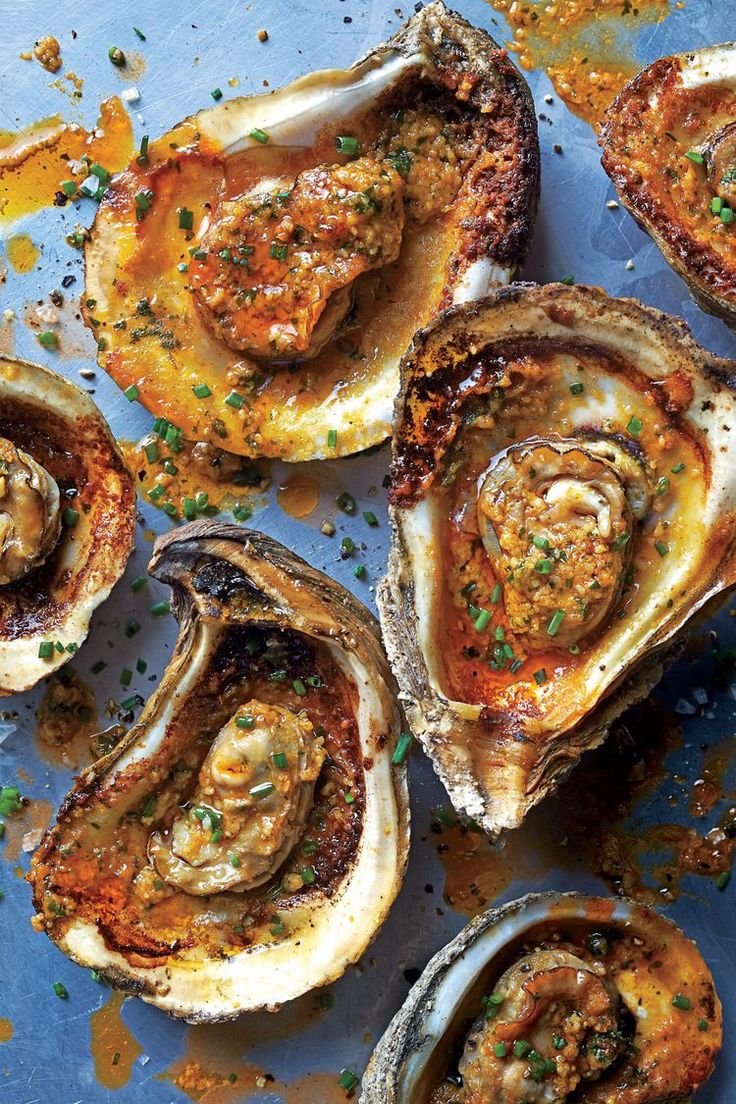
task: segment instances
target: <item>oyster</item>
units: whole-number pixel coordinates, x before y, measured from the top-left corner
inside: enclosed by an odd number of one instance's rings
[[[133,482],[102,415],[87,394],[62,377],[38,365],[0,356],[0,696],[24,691],[70,659],[85,638],[93,610],[103,601],[122,573],[133,545],[135,521],[135,494]]]
[[[735,43],[724,43],[688,53],[659,59],[628,82],[606,113],[600,137],[603,152],[602,163],[629,212],[654,239],[672,268],[684,278],[700,307],[723,318],[731,326],[736,325],[736,51]]]
[[[378,1045],[363,1081],[361,1104],[529,1104],[568,1100],[586,1104],[656,1104],[687,1100],[710,1074],[722,1042],[721,1008],[709,969],[693,943],[672,923],[650,909],[629,901],[549,893],[530,895],[480,915],[431,960]]]
[[[158,539],[149,570],[169,583],[180,628],[176,649],[159,686],[122,743],[81,775],[34,858],[31,876],[38,924],[74,960],[96,970],[112,984],[189,1021],[213,1021],[281,1003],[337,978],[374,937],[400,887],[408,848],[408,806],[404,766],[390,762],[401,725],[391,675],[381,647],[377,624],[354,597],[268,537],[234,525],[198,521]]]
[[[100,343],[99,362],[124,389],[132,388],[146,408],[174,423],[184,436],[248,456],[273,456],[292,461],[349,454],[379,443],[389,435],[401,357],[417,327],[443,306],[479,295],[511,279],[527,250],[537,198],[539,156],[534,109],[528,87],[494,41],[437,1],[428,4],[393,37],[350,68],[312,73],[272,94],[225,101],[186,120],[148,147],[104,193],[86,252],[86,317]]]
[[[680,647],[691,617],[732,588],[736,579],[736,440],[735,366],[698,348],[681,322],[594,288],[515,285],[480,302],[452,309],[418,335],[403,364],[403,383],[397,413],[390,492],[392,548],[378,599],[386,645],[412,728],[430,754],[454,804],[492,833],[519,825],[528,810],[556,786],[585,750],[601,743],[612,721],[628,704],[646,695]]]

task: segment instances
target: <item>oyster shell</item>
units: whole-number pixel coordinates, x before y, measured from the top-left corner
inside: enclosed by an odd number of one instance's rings
[[[454,804],[493,833],[519,824],[529,809],[553,789],[586,750],[601,743],[613,719],[630,703],[646,696],[680,646],[690,618],[727,593],[736,580],[736,467],[734,365],[698,348],[680,321],[590,287],[513,285],[480,302],[451,310],[418,335],[403,364],[402,393],[398,403],[390,490],[392,542],[387,576],[379,590],[379,606],[387,649],[406,707],[409,724],[426,748]]]
[[[510,280],[527,251],[537,199],[539,156],[533,102],[523,79],[491,38],[436,1],[428,4],[388,41],[348,69],[314,72],[271,94],[225,101],[186,120],[155,142],[110,185],[100,205],[86,254],[86,316],[100,342],[99,362],[124,389],[135,385],[146,408],[172,421],[189,438],[249,456],[273,456],[292,461],[349,454],[379,443],[390,434],[392,406],[399,384],[399,361],[417,327],[443,306],[474,297]]]
[[[380,1041],[364,1077],[361,1104],[514,1104],[574,1100],[582,1104],[657,1104],[688,1099],[710,1074],[722,1042],[721,1008],[709,969],[693,943],[670,921],[636,902],[567,894],[533,894],[479,915],[431,960]]]
[[[198,521],[158,539],[149,570],[170,584],[180,629],[175,651],[157,690],[121,744],[80,776],[34,858],[31,876],[39,924],[72,959],[95,970],[110,983],[191,1022],[221,1020],[256,1008],[271,1008],[338,977],[374,937],[401,885],[408,847],[408,809],[405,768],[390,762],[401,721],[376,622],[353,596],[267,536],[233,525]]]
[[[669,264],[686,282],[700,307],[723,318],[731,326],[736,325],[736,74],[736,46],[731,42],[657,60],[627,83],[606,113],[599,141],[603,149],[602,165],[614,184],[625,207],[656,242]]]
[[[135,494],[133,482],[104,419],[88,395],[66,379],[40,366],[0,355],[0,696],[24,691],[69,660],[86,637],[91,616],[123,572],[134,542]]]

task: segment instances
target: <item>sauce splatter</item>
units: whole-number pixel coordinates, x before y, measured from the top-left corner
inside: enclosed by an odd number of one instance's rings
[[[24,275],[32,271],[40,257],[40,251],[27,234],[20,234],[9,237],[6,242],[6,253],[8,261],[15,272]]]
[[[267,489],[269,481],[268,467],[262,462],[256,463],[205,444],[172,439],[173,448],[166,444],[166,439],[153,434],[139,442],[119,441],[120,446],[134,477],[139,496],[145,501],[158,507],[174,519],[190,520],[195,517],[212,516],[223,510],[231,510],[238,521],[248,521],[254,508],[263,504],[256,497]]]
[[[320,496],[320,486],[315,478],[307,474],[300,473],[289,476],[278,488],[277,497],[278,504],[285,513],[296,520],[305,517],[314,511],[319,504]]]
[[[71,668],[67,667],[53,675],[48,681],[36,714],[36,728],[37,748],[39,755],[51,764],[71,768],[78,768],[91,760],[89,739],[99,728],[96,704],[93,689]]]
[[[97,1081],[104,1087],[111,1090],[118,1090],[129,1082],[135,1061],[143,1052],[143,1048],[136,1039],[122,1020],[121,1011],[125,996],[118,992],[113,992],[108,1001],[90,1016],[91,1048]]]
[[[11,1021],[6,1018],[0,1018],[0,1043],[5,1043],[11,1041],[14,1035],[14,1029]]]
[[[78,124],[66,123],[57,115],[36,122],[18,131],[0,131],[0,224],[7,224],[56,202],[62,183],[70,177],[69,163],[78,161],[85,155],[111,172],[119,171],[127,165],[133,153],[133,136],[131,120],[117,96],[102,102],[97,127],[90,133]],[[58,201],[67,201],[62,193]]]
[[[185,1054],[158,1078],[170,1082],[197,1104],[238,1104],[251,1093],[262,1091],[278,1094],[288,1104],[346,1104],[346,1093],[338,1086],[338,1073],[318,1073],[306,1074],[288,1083],[282,1082],[272,1074],[249,1063],[245,1057],[248,1050],[267,1036],[271,1042],[288,1039],[305,1028],[313,1018],[322,1014],[313,994],[294,1001],[277,1013],[259,1013],[235,1023],[193,1027],[188,1030]]]
[[[622,86],[642,67],[634,56],[633,39],[639,28],[662,22],[670,12],[670,0],[598,0],[593,4],[588,0],[562,0],[521,3],[516,0],[490,0],[493,8],[506,17],[514,36],[510,47],[517,55],[522,69],[545,69],[559,95],[572,111],[591,124],[597,123]]]

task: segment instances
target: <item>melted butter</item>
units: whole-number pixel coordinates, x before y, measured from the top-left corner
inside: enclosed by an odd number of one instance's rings
[[[5,846],[2,858],[8,862],[17,862],[21,855],[26,849],[23,840],[27,833],[35,833],[48,828],[55,814],[55,806],[50,800],[33,798],[23,805],[21,812],[5,819],[6,830],[4,840]],[[26,872],[19,866],[19,877],[23,878]]]
[[[0,131],[0,224],[7,224],[53,203],[62,181],[71,178],[67,162],[79,160],[84,153],[111,172],[118,172],[127,165],[134,151],[131,120],[118,97],[112,97],[101,104],[98,125],[92,133],[78,125],[66,123],[57,115],[34,123],[19,131]]]
[[[290,475],[279,487],[277,494],[277,501],[282,510],[293,518],[299,519],[305,517],[314,511],[319,504],[320,496],[320,487],[316,479],[309,475],[303,474]]]
[[[148,459],[143,447],[152,440],[147,437],[144,442],[120,441],[118,443],[133,474],[139,496],[146,502],[164,510],[167,503],[172,503],[176,509],[175,517],[185,516],[185,499],[196,499],[198,495],[207,495],[207,513],[211,515],[221,510],[252,509],[263,504],[259,497],[266,490],[269,480],[269,470],[266,462],[246,463],[245,468],[253,482],[248,485],[228,479],[216,478],[208,472],[207,468],[194,460],[192,456],[193,445],[185,440],[181,452],[171,452],[162,441],[154,439],[158,449],[158,457],[152,460]],[[159,485],[164,487],[164,493],[152,499],[149,493]],[[168,473],[163,467],[168,464]],[[245,516],[238,520],[247,521]],[[172,464],[175,471],[171,473]]]
[[[48,681],[36,715],[36,747],[40,756],[51,765],[77,769],[92,760],[88,738],[100,729],[93,689],[72,669],[68,667],[52,676]]]
[[[120,992],[113,992],[108,1001],[90,1016],[91,1048],[97,1081],[104,1087],[111,1090],[118,1090],[129,1082],[135,1061],[143,1052],[143,1048],[124,1023],[121,1016],[121,1010],[125,997]]]
[[[544,69],[559,95],[571,110],[590,123],[595,125],[623,86],[641,67],[634,54],[632,38],[640,27],[661,23],[671,11],[671,0],[576,0],[562,0],[521,3],[516,0],[490,0],[492,8],[505,16],[512,30],[513,40],[509,47],[518,55],[518,62],[522,69]]]
[[[32,271],[40,257],[40,251],[27,234],[19,234],[8,238],[6,242],[6,253],[8,261],[15,272],[24,275]]]
[[[11,1041],[14,1035],[14,1029],[12,1023],[9,1019],[0,1017],[0,1043],[5,1043]]]

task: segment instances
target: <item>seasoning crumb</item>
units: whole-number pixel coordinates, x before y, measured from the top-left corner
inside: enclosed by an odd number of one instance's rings
[[[320,529],[321,533],[326,536],[333,536],[336,531],[335,525],[329,520],[326,520],[321,523]]]
[[[266,42],[269,37],[267,30],[262,28],[257,31],[257,37],[260,42]]]
[[[634,260],[633,259],[629,259],[626,263],[625,267],[627,271],[629,271],[634,270],[635,266]]]
[[[12,309],[5,309],[3,313],[4,320],[7,322],[11,322],[15,321],[16,317],[15,311]]]
[[[54,36],[48,35],[42,37],[34,44],[33,53],[37,59],[48,72],[55,73],[62,67],[62,59],[60,55],[60,46],[58,41]]]
[[[96,374],[94,370],[84,368],[79,370],[80,375],[83,379],[90,380],[96,378]]]
[[[606,206],[609,210],[615,210],[619,208],[619,203],[615,199],[611,199],[607,201]]]
[[[28,61],[32,60],[33,56],[32,51],[23,51],[19,56],[20,60]]]
[[[556,154],[562,154],[563,150],[561,145],[557,143],[555,143],[552,148],[553,148],[553,152]]]
[[[551,94],[547,94],[544,98],[544,102],[548,104],[552,104],[554,102],[553,97]]]

